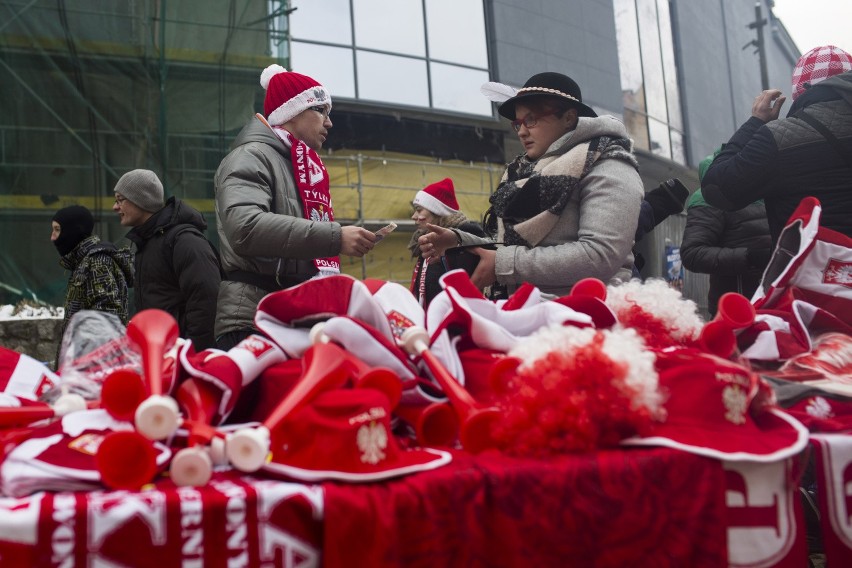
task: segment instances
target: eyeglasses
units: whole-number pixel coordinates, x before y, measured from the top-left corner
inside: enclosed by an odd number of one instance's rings
[[[319,106],[310,107],[310,110],[316,111],[322,115],[324,120],[328,118],[330,113],[330,109],[326,106],[323,105]]]
[[[521,126],[523,125],[529,129],[535,127],[537,124],[539,119],[548,116],[556,114],[557,113],[550,111],[552,112],[547,112],[539,116],[535,116],[531,114],[526,115],[523,119],[518,119],[511,121],[511,125],[516,132],[519,132]]]
[[[117,197],[114,201],[115,205],[121,206],[126,200],[127,202],[127,198],[121,197]]]

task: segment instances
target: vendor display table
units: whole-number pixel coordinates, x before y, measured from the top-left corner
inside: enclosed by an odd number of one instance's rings
[[[728,566],[727,538],[726,475],[722,462],[669,449],[631,449],[606,451],[551,460],[514,459],[495,454],[472,456],[459,452],[448,466],[380,483],[308,485],[221,472],[205,487],[180,489],[165,479],[146,491],[38,493],[24,499],[0,499],[0,566],[124,566],[165,568],[181,566],[572,566]]]

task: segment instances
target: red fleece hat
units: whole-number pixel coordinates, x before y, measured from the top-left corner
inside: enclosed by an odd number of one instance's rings
[[[651,431],[642,437],[625,440],[622,444],[667,446],[704,456],[731,461],[773,462],[792,456],[804,449],[808,442],[808,431],[800,422],[775,405],[768,386],[762,383],[757,375],[745,368],[730,361],[688,349],[681,349],[668,352],[657,352],[657,365],[660,387],[669,397],[665,404],[666,420],[652,423]]]
[[[262,468],[265,472],[306,481],[316,481],[328,479],[353,482],[370,482],[436,468],[451,462],[451,454],[442,451],[428,449],[402,450],[390,429],[391,408],[388,399],[382,392],[369,388],[329,390],[323,393],[281,425],[280,429],[272,432],[272,461]]]
[[[412,203],[425,209],[438,216],[443,217],[459,213],[459,205],[455,195],[453,182],[449,177],[429,185],[417,193]]]

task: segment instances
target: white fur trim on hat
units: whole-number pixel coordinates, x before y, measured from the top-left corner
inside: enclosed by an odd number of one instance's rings
[[[284,124],[302,112],[314,106],[327,106],[330,112],[332,106],[330,94],[323,86],[317,86],[307,89],[280,106],[267,117],[269,124],[275,126]]]
[[[309,108],[316,106],[327,106],[330,113],[332,106],[330,93],[314,79],[304,75],[289,71],[280,65],[272,64],[264,69],[261,74],[260,81],[261,86],[267,91],[267,99],[265,103],[265,112],[269,111],[267,105],[269,101],[269,88],[273,78],[280,74],[290,74],[284,81],[285,88],[291,88],[300,83],[304,90],[292,96],[269,113],[266,118],[270,125],[275,126],[282,125]],[[281,96],[280,90],[276,95]]]
[[[433,196],[428,194],[421,189],[416,195],[412,202],[414,206],[419,206],[440,217],[448,216],[459,213],[459,211],[451,208]]]

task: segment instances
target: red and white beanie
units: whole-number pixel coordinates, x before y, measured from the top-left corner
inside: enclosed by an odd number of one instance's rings
[[[264,113],[270,125],[282,125],[309,108],[316,106],[327,106],[330,111],[332,104],[330,94],[321,84],[311,77],[287,70],[280,65],[274,64],[265,68],[261,75],[260,84],[266,91],[264,103]]]
[[[792,97],[794,101],[809,87],[835,75],[852,70],[852,56],[841,49],[831,45],[814,48],[802,55],[795,66],[792,78]]]
[[[413,206],[419,206],[438,216],[443,217],[459,213],[459,205],[455,195],[453,182],[449,177],[429,185],[418,192],[412,202]]]

